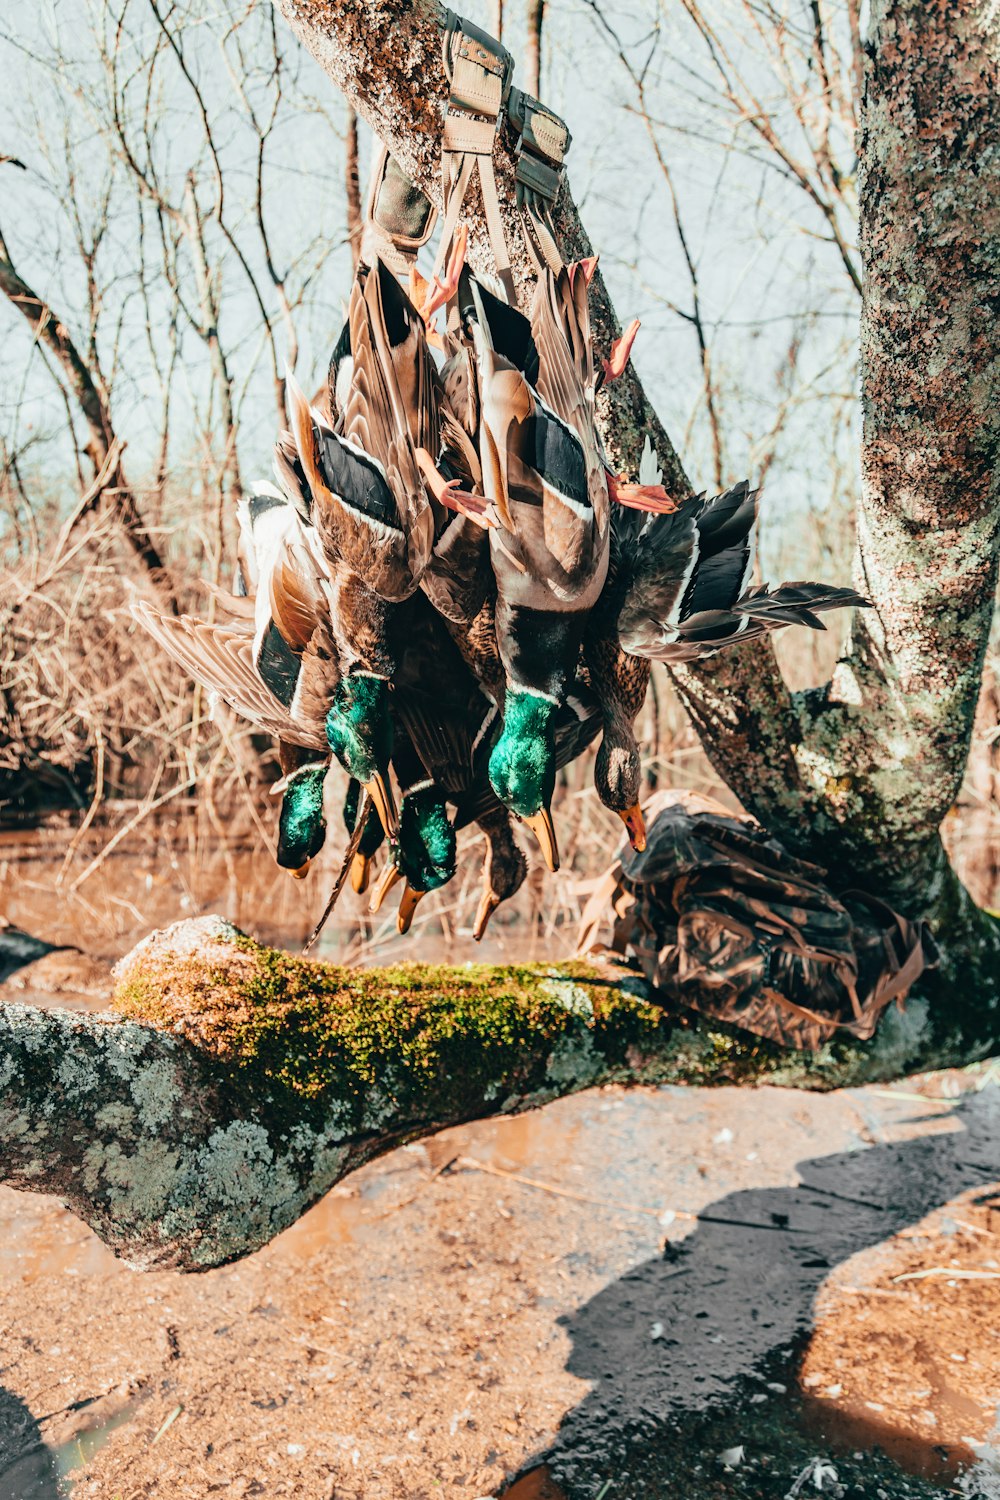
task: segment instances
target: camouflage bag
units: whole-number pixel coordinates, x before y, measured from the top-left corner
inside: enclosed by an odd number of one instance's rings
[[[694,792],[665,791],[646,803],[647,843],[644,853],[627,850],[605,875],[587,903],[580,934],[582,951],[630,955],[651,982],[690,1008],[786,1046],[814,1051],[841,1028],[863,1040],[872,1036],[882,1011],[894,1000],[900,1003],[923,970],[937,963],[937,951],[926,923],[909,921],[872,896],[852,890],[833,896],[822,869],[792,856],[757,824]],[[611,916],[610,943],[600,940]]]

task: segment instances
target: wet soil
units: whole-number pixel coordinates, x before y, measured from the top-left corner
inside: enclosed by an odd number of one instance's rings
[[[454,1129],[364,1168],[264,1251],[240,1264],[198,1276],[132,1273],[53,1200],[0,1191],[0,1497],[4,1500],[137,1500],[137,1496],[470,1497],[600,1500],[664,1496],[785,1496],[813,1459],[832,1465],[842,1494],[895,1497],[948,1494],[969,1468],[985,1486],[1000,1393],[1000,1090],[984,1072],[960,1076],[963,1096],[938,1102],[952,1076],[822,1097],[776,1091],[607,1089],[559,1102],[537,1114]]]

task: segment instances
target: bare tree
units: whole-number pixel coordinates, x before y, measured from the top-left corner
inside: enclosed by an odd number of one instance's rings
[[[536,97],[540,97],[541,89],[543,33],[546,9],[546,0],[528,0],[527,9],[527,43],[525,57],[526,78],[528,91]]]
[[[92,466],[92,479],[59,534],[49,570],[57,566],[76,524],[107,495],[129,543],[156,590],[172,609],[175,601],[169,576],[144,524],[134,494],[125,479],[121,459],[124,444],[115,435],[109,402],[93,336],[90,341],[89,360],[82,356],[63,321],[17,272],[3,236],[0,232],[0,289],[32,326],[34,337],[48,347],[58,364],[79,407],[87,427],[86,452]],[[91,272],[96,245],[92,245],[85,263]],[[99,232],[103,233],[107,222],[105,217]],[[20,599],[10,607],[17,610]]]
[[[345,190],[347,214],[347,233],[351,248],[353,264],[356,270],[360,257],[363,222],[361,200],[358,143],[358,118],[352,107],[348,111],[345,162]]]
[[[200,693],[133,635],[120,574],[186,608],[200,572],[218,582],[227,556],[246,462],[267,471],[267,430],[284,417],[284,364],[294,364],[317,315],[327,327],[331,270],[346,253],[338,170],[315,166],[312,175],[325,188],[306,205],[292,143],[291,123],[309,119],[311,142],[339,159],[343,141],[340,101],[310,94],[310,65],[273,11],[227,3],[197,23],[203,49],[191,59],[191,8],[144,0],[88,0],[88,28],[71,41],[28,12],[16,33],[0,37],[12,83],[4,109],[4,132],[18,140],[25,167],[2,161],[6,206],[0,255],[0,310],[7,306],[0,504],[0,566],[11,571],[0,605],[0,802],[52,786],[74,798],[122,790],[126,774],[140,785],[179,784],[213,760],[224,727],[243,773],[253,762],[246,730],[206,724]],[[269,396],[272,421],[259,422]]]

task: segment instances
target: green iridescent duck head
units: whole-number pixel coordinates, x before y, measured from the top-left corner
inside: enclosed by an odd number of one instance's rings
[[[301,766],[288,777],[284,789],[280,814],[276,862],[298,878],[304,878],[311,861],[323,846],[327,826],[323,814],[323,788],[328,765],[324,763]]]
[[[560,866],[550,806],[555,784],[556,762],[554,723],[558,705],[552,698],[525,689],[511,689],[506,696],[503,729],[491,752],[489,763],[490,782],[498,798],[530,827],[538,840],[548,868],[554,872]]]
[[[391,860],[372,898],[371,910],[378,910],[385,896],[395,883],[402,879],[406,884],[400,903],[397,925],[401,933],[408,931],[417,905],[427,892],[440,888],[453,877],[456,867],[456,837],[442,792],[431,780],[407,790],[403,795],[398,826],[398,838],[393,847]]]
[[[389,762],[392,746],[392,725],[389,704],[389,688],[385,679],[366,673],[356,672],[345,675],[340,682],[326,720],[326,734],[330,748],[347,773],[368,791],[384,829],[391,837],[396,827],[396,812],[389,779]]]

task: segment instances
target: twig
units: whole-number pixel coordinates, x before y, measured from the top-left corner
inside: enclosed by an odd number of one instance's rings
[[[872,1089],[868,1091],[873,1095],[880,1097],[920,1103],[934,1103],[952,1107],[957,1103],[957,1098],[951,1098],[943,1096],[935,1096],[901,1090],[883,1089]]]
[[[460,1167],[478,1171],[574,1201],[596,1205],[619,1211],[635,1212],[658,1220],[662,1215],[663,1211],[581,1193],[553,1185],[496,1167],[467,1156],[458,1156],[457,1163]],[[676,1217],[695,1221],[697,1215],[684,1211],[674,1211]]]
[[[346,847],[342,862],[330,896],[317,924],[301,950],[303,954],[308,953],[321,933],[338,900],[346,880],[352,860],[358,849],[364,830],[371,802],[367,791],[362,791],[354,830]]]
[[[184,791],[188,790],[196,784],[197,778],[193,777],[179,784],[152,802],[144,806],[135,817],[116,834],[76,879],[69,889],[74,892],[99,868],[114,849],[150,813]]]
[[[911,1272],[903,1273],[892,1278],[893,1283],[936,1277],[943,1277],[956,1280],[1000,1280],[1000,1272],[967,1270],[938,1266]]]
[[[771,1224],[748,1221],[727,1217],[681,1210],[652,1209],[611,1199],[579,1193],[504,1170],[470,1157],[461,1156],[456,1159],[459,1166],[475,1170],[574,1201],[595,1205],[616,1211],[633,1212],[662,1221],[668,1212],[673,1218],[702,1223],[711,1223],[751,1229],[790,1233],[803,1232],[785,1224]]]
[[[66,872],[73,858],[96,814],[103,797],[105,762],[105,740],[100,723],[95,718],[94,723],[97,751],[97,762],[95,776],[95,791],[86,815],[74,834],[67,848],[65,856],[55,881],[56,889],[61,886]]]
[[[160,1427],[151,1441],[150,1446],[154,1446],[167,1431],[184,1409],[183,1404],[177,1404],[172,1410]]]

